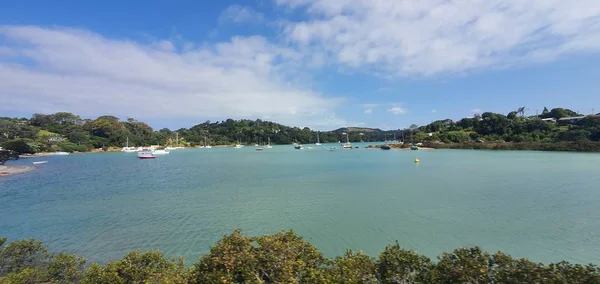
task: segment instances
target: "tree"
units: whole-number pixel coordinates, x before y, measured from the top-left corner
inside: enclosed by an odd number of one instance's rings
[[[510,112],[507,116],[507,118],[512,120],[517,118],[517,112],[515,111]]]
[[[524,117],[524,115],[526,108],[525,106],[518,108],[516,112],[519,114],[520,114],[521,117]]]
[[[323,279],[319,269],[325,263],[325,259],[319,251],[292,231],[282,232],[272,235],[267,235],[259,237],[247,237],[237,230],[230,235],[225,236],[215,245],[211,248],[209,254],[205,255],[194,266],[189,283],[217,283],[227,279],[227,283],[318,283]]]
[[[559,119],[564,117],[579,116],[579,114],[569,109],[561,108],[555,108],[545,115],[542,115],[542,118],[552,118]]]
[[[33,149],[31,147],[26,141],[22,140],[18,139],[20,140],[12,140],[4,143],[3,146],[6,150],[10,150],[15,152],[19,154],[31,153],[35,153]]]
[[[4,247],[2,245],[7,241],[3,238],[0,247],[1,250],[0,255],[0,276],[4,272],[8,273],[15,272],[19,272],[27,268],[36,268],[45,266],[50,261],[50,254],[47,247],[40,242],[33,239],[22,240],[13,242]]]
[[[54,282],[63,283],[75,283],[82,279],[85,271],[84,268],[86,262],[85,258],[76,256],[75,254],[59,253],[54,256],[49,264],[47,269],[48,273],[48,278]]]
[[[185,279],[187,271],[184,266],[183,259],[168,259],[160,251],[150,251],[142,253],[138,251],[134,251],[127,254],[123,259],[109,262],[103,266],[95,263],[87,270],[81,283],[107,283],[105,284],[114,283],[186,283]]]
[[[10,150],[0,150],[0,165],[4,165],[7,161],[12,160],[17,160],[19,159],[19,155],[17,153]]]
[[[348,249],[343,256],[335,258],[332,263],[326,271],[326,279],[331,283],[378,283],[376,275],[376,265],[373,259],[369,256],[362,252],[354,252]]]
[[[541,115],[542,117],[547,115],[549,112],[548,108],[546,107],[544,107],[544,108]]]
[[[433,283],[487,283],[490,277],[488,269],[490,260],[489,255],[478,247],[473,247],[471,248],[462,248],[454,250],[452,253],[444,253],[440,256],[433,272]]]
[[[379,256],[377,263],[379,280],[383,283],[431,283],[430,272],[432,264],[430,259],[415,252],[402,249],[397,241],[393,246],[387,246]]]

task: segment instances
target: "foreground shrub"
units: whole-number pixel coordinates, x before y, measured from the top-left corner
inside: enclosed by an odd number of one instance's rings
[[[6,245],[6,238],[0,238],[0,283],[16,284],[25,283],[165,283],[169,284],[188,283],[328,283],[401,283],[405,284],[432,283],[473,283],[482,284],[515,283],[562,284],[566,283],[585,284],[600,284],[600,268],[592,264],[585,265],[560,262],[548,265],[532,262],[526,259],[515,259],[501,252],[492,255],[477,247],[461,248],[441,254],[436,262],[413,251],[402,249],[398,243],[386,247],[376,259],[362,252],[346,251],[344,255],[333,259],[327,259],[313,246],[292,231],[288,231],[256,237],[249,237],[236,230],[231,234],[223,237],[190,268],[185,268],[183,258],[171,259],[156,251],[143,252],[135,251],[129,253],[121,259],[102,264],[94,263],[85,270],[85,259],[66,253],[51,254],[42,243],[32,239],[17,241]]]

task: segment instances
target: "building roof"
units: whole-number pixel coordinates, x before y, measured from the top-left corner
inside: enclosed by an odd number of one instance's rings
[[[585,118],[585,116],[578,116],[576,117],[565,117],[558,119],[562,121],[569,120],[577,120]]]

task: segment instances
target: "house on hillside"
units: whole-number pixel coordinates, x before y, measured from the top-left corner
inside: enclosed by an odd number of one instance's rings
[[[452,119],[444,119],[446,120],[442,120],[443,125],[448,126],[449,126],[453,123]]]
[[[64,137],[62,136],[51,136],[47,138],[47,141],[50,143],[59,143],[63,141],[64,139]]]
[[[579,116],[575,117],[565,117],[558,119],[558,124],[561,125],[575,124],[579,122],[586,117],[584,116]]]
[[[551,123],[555,123],[558,121],[554,118],[544,118],[540,120]]]

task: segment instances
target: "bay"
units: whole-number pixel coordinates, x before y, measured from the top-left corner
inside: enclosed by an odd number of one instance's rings
[[[29,173],[0,179],[0,235],[12,240],[32,237],[44,241],[55,251],[70,251],[99,262],[115,259],[134,249],[159,249],[171,256],[184,256],[189,264],[205,253],[219,238],[237,228],[252,236],[293,229],[329,257],[340,255],[348,248],[364,251],[375,256],[387,245],[397,240],[402,246],[432,257],[461,246],[477,245],[492,252],[500,250],[516,257],[527,257],[533,261],[553,262],[565,260],[581,263],[600,263],[600,154],[520,151],[480,151],[456,150],[411,151],[360,149],[328,151],[329,145],[299,152],[287,145],[258,152],[252,147],[177,150],[153,160],[138,160],[134,154],[118,153],[83,154],[37,158],[50,162]],[[22,159],[11,164],[31,165],[32,159]],[[422,161],[418,164],[413,163],[416,156]]]

